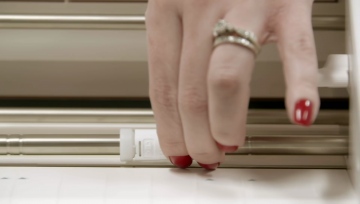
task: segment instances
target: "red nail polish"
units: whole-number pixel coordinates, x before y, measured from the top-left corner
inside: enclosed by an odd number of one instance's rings
[[[295,105],[294,116],[294,120],[295,122],[305,126],[310,126],[312,121],[312,104],[310,100],[309,100],[301,99],[303,100],[299,100]]]
[[[219,143],[217,143],[218,147],[222,150],[227,153],[231,153],[236,151],[238,148],[238,146],[226,146]]]
[[[189,167],[192,163],[193,159],[188,155],[184,156],[169,156],[169,158],[172,164],[173,164],[179,167],[180,168],[185,168]]]
[[[199,165],[204,168],[208,170],[215,170],[220,164],[221,163],[207,164],[203,164],[198,162]]]

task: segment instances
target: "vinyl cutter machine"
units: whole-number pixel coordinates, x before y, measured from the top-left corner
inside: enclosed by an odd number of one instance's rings
[[[227,155],[224,163],[215,171],[205,171],[194,162],[188,170],[177,169],[164,157],[158,144],[154,119],[148,100],[146,49],[144,21],[145,0],[114,0],[110,1],[92,0],[56,0],[32,1],[0,1],[0,204],[25,203],[67,204],[92,203],[106,204],[117,203],[328,203],[360,203],[360,149],[360,116],[360,74],[358,62],[360,58],[360,11],[360,2],[356,0],[315,0],[312,20],[319,61],[319,90],[322,101],[322,106],[317,119],[311,127],[296,126],[289,122],[282,102],[285,90],[279,57],[275,45],[265,46],[257,60],[251,87],[251,98],[246,129],[247,135],[245,144],[235,152]]]

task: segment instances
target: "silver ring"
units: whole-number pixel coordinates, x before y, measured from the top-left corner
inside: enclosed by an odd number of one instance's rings
[[[221,43],[236,43],[247,47],[251,49],[255,52],[256,56],[260,51],[261,47],[258,42],[256,35],[253,32],[239,28],[237,28],[228,23],[223,19],[222,19],[218,21],[213,30],[213,36],[215,37],[215,41],[219,42],[217,43],[214,42],[214,46],[215,44],[221,44],[219,41],[224,41]],[[216,40],[220,37],[224,37],[222,36],[233,36],[233,37],[238,40],[234,40],[233,38],[220,38],[223,40]],[[245,40],[239,40],[239,38],[243,39]],[[254,47],[255,49],[250,48],[250,47]],[[246,45],[250,43],[251,45]]]
[[[256,47],[248,40],[247,39],[235,36],[220,36],[216,38],[213,45],[215,47],[221,44],[226,43],[233,43],[238,44],[245,47],[249,49],[255,53],[255,55],[258,55],[260,51],[257,47]]]

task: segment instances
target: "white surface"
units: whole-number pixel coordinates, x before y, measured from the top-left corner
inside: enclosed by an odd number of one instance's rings
[[[261,169],[220,169],[211,172],[200,169],[186,170],[159,168],[6,168],[0,168],[0,204],[7,204],[119,204],[123,203],[130,204],[134,203],[149,204],[170,204],[174,203],[189,204],[209,204],[213,203],[220,204],[261,204],[265,203],[288,204],[353,204],[357,203],[346,170],[283,170],[277,169],[271,170]]]
[[[359,82],[360,76],[359,64],[360,56],[360,11],[359,13],[360,5],[360,1],[356,0],[349,0],[347,7],[347,33],[348,37],[347,46],[350,58],[349,78],[350,84],[349,89],[351,97],[350,98],[350,130],[349,128],[350,136],[350,164],[349,164],[353,182],[357,192],[360,199],[360,151],[359,147],[360,141],[360,130],[359,126],[360,122],[360,80]]]

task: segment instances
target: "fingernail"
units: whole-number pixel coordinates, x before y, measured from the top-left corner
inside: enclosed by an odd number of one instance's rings
[[[214,170],[220,165],[219,161],[218,163],[210,164],[203,164],[198,162],[199,165],[204,168],[208,170]]]
[[[299,124],[306,126],[310,126],[311,125],[312,115],[312,105],[311,101],[306,99],[301,99],[303,100],[299,100],[295,105],[294,116],[294,121]]]
[[[217,143],[218,147],[222,150],[227,153],[231,153],[236,151],[238,148],[238,146],[226,146],[219,143]]]
[[[193,159],[188,155],[184,156],[169,156],[169,158],[172,164],[173,164],[180,168],[185,168],[189,167],[192,163]]]

